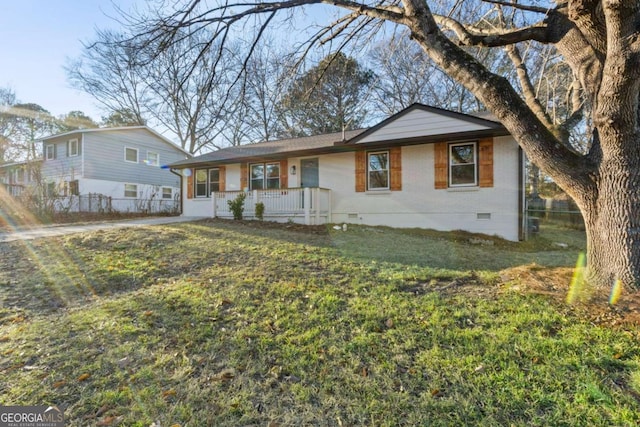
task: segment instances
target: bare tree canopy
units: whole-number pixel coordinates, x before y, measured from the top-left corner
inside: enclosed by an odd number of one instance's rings
[[[578,204],[585,218],[588,242],[589,278],[599,286],[609,286],[616,282],[636,289],[640,288],[640,131],[639,125],[640,37],[637,24],[640,20],[640,3],[629,0],[571,0],[562,2],[479,0],[444,2],[413,0],[365,2],[340,0],[289,0],[274,2],[225,2],[190,0],[131,22],[138,39],[164,47],[177,43],[185,32],[194,33],[207,29],[211,35],[211,41],[225,42],[232,33],[258,40],[279,14],[285,18],[300,8],[324,4],[343,12],[336,19],[310,36],[308,46],[321,43],[330,44],[339,49],[350,44],[360,46],[371,41],[374,34],[391,27],[406,30],[409,36],[440,69],[470,92],[503,123],[531,159],[555,180]],[[576,80],[572,88],[573,95],[565,99],[565,123],[556,123],[542,103],[532,79],[535,74],[522,52],[534,45],[552,46]],[[593,128],[587,148],[581,153],[568,144],[565,130],[585,111],[589,111]],[[489,49],[505,50],[516,67],[515,75],[505,75],[490,70],[476,54]]]
[[[69,63],[66,72],[73,85],[94,97],[109,113],[105,121],[108,126],[152,123],[168,130],[177,137],[182,148],[193,154],[205,148],[219,148],[215,141],[220,129],[219,123],[235,107],[229,98],[231,92],[226,72],[234,66],[225,61],[231,55],[222,55],[216,46],[208,45],[209,36],[205,31],[190,35],[184,32],[175,43],[161,48],[151,42],[140,49],[126,35],[101,30],[93,43],[87,44],[81,57]]]
[[[472,94],[450,77],[441,71],[424,53],[417,44],[412,42],[407,36],[406,31],[401,34],[384,40],[374,45],[370,52],[371,62],[371,67],[376,70],[376,79],[373,85],[373,102],[380,115],[379,119],[384,119],[406,108],[415,103],[421,103],[460,112],[473,112],[482,108]]]

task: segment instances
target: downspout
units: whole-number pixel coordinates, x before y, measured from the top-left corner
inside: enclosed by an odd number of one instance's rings
[[[169,171],[180,178],[180,193],[179,198],[180,196],[180,215],[182,216],[184,212],[184,208],[183,187],[184,189],[183,182],[183,174],[172,168],[169,168]]]

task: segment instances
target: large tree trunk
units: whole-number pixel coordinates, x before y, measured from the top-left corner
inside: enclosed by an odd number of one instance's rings
[[[632,149],[625,153],[619,151],[616,155],[607,154],[600,166],[597,181],[597,193],[576,195],[584,217],[587,237],[587,248],[588,278],[591,283],[601,288],[611,287],[617,280],[625,287],[636,291],[640,289],[640,150]],[[621,144],[629,148],[640,146],[640,141],[636,137],[637,142]]]

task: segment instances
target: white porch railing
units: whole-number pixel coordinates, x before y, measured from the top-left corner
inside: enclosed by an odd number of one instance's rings
[[[262,202],[265,208],[263,216],[264,220],[283,221],[292,221],[309,225],[317,225],[331,222],[331,190],[322,188],[287,188],[283,189],[255,190],[247,192],[244,207],[243,217],[249,219],[256,219],[255,212],[255,203]],[[233,214],[229,207],[228,202],[233,200],[243,191],[212,192],[213,217],[228,218],[233,218]]]

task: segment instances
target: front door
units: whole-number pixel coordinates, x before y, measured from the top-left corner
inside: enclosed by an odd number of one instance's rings
[[[318,158],[310,158],[301,160],[300,185],[302,187],[308,187],[310,188],[319,187],[319,162]]]

